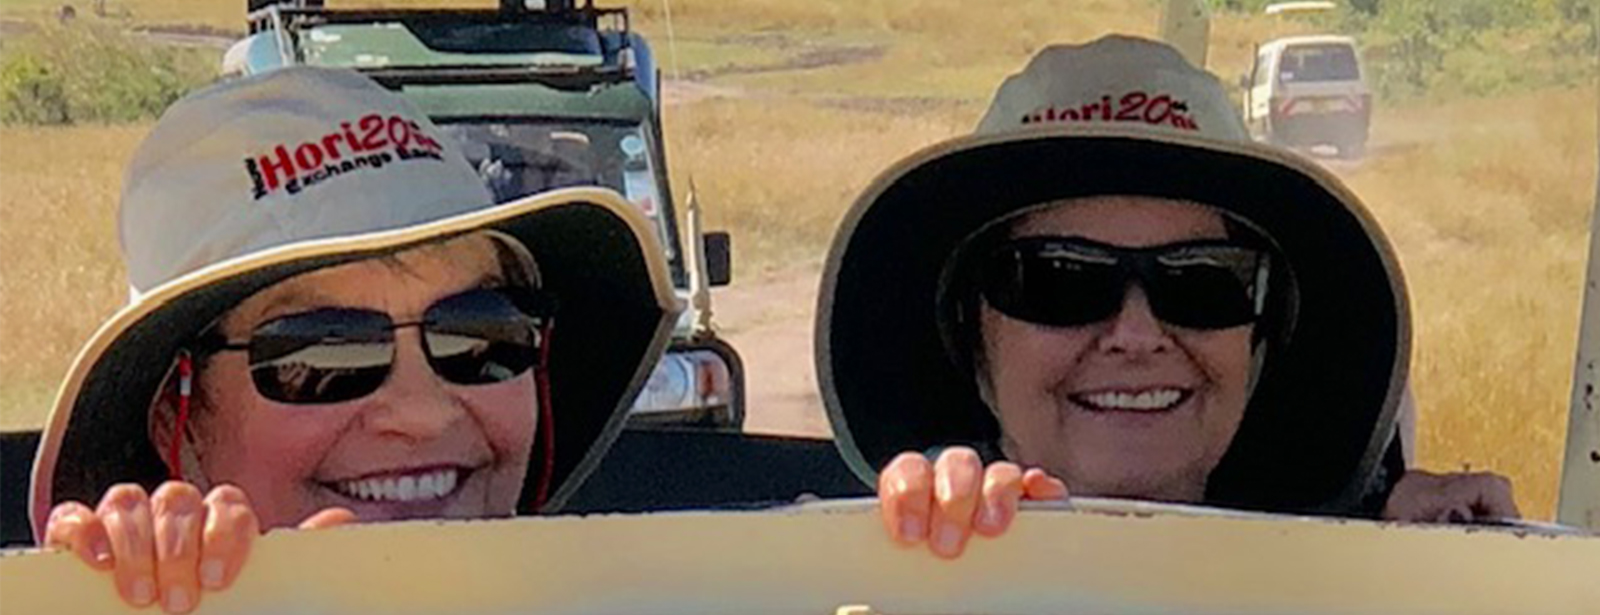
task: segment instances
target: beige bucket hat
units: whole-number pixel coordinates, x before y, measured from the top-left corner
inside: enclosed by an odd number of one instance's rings
[[[31,514],[37,538],[51,506],[66,500],[95,501],[115,482],[136,482],[152,488],[166,477],[167,468],[148,440],[147,419],[180,348],[242,299],[289,277],[316,269],[384,255],[479,230],[518,240],[538,264],[541,285],[559,300],[548,363],[555,436],[545,510],[556,508],[577,489],[620,430],[628,407],[666,345],[678,308],[661,248],[645,219],[613,191],[569,188],[498,205],[454,145],[414,106],[353,71],[297,66],[217,85],[172,105],[137,151],[129,167],[121,200],[119,232],[132,291],[131,301],[100,328],[80,352],[57,396],[32,473]]]
[[[1103,195],[1141,195],[1193,201],[1217,207],[1275,243],[1278,284],[1268,298],[1278,319],[1244,423],[1210,483],[1209,502],[1281,510],[1347,510],[1371,485],[1392,432],[1409,358],[1409,311],[1400,267],[1387,240],[1358,198],[1319,165],[1285,151],[1253,143],[1218,81],[1161,43],[1114,35],[1083,45],[1050,46],[1003,83],[974,134],[930,146],[895,164],[873,181],[847,213],[825,264],[816,325],[817,368],[829,418],[842,454],[861,477],[873,484],[878,470],[898,453],[961,444],[991,450],[1000,433],[993,414],[979,397],[973,375],[946,343],[951,319],[941,277],[960,247],[984,226],[1030,207],[1067,198]]]

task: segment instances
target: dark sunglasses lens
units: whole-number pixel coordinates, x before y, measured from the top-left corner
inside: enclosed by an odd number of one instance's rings
[[[266,398],[283,403],[300,404],[336,403],[360,398],[378,389],[387,377],[393,356],[393,338],[388,317],[380,313],[345,309],[326,309],[274,319],[260,326],[253,333],[249,347],[250,372],[258,392]]]
[[[1177,326],[1194,329],[1223,329],[1249,324],[1255,320],[1256,312],[1251,290],[1237,272],[1220,266],[1208,265],[1186,265],[1175,267],[1161,267],[1156,279],[1149,282],[1149,295],[1154,313],[1159,319]]]
[[[441,300],[427,311],[424,328],[429,359],[435,372],[447,380],[459,384],[487,384],[505,381],[519,376],[537,363],[540,347],[540,322],[522,309],[505,292],[493,290],[476,290]]]
[[[984,297],[993,308],[1013,318],[1047,326],[1080,326],[1109,318],[1120,309],[1126,286],[1125,276],[1117,266],[1066,255],[1047,256],[1020,250],[1002,250],[991,259],[983,276]]]

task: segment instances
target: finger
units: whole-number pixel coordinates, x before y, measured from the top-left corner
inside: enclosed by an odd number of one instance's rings
[[[973,528],[978,534],[990,537],[998,536],[1008,528],[1016,512],[1024,491],[1022,469],[1015,464],[1007,462],[998,462],[990,466],[984,471],[981,502]]]
[[[1480,518],[1501,519],[1520,519],[1521,515],[1515,501],[1512,483],[1506,477],[1490,472],[1475,476],[1478,489],[1477,503],[1474,507]]]
[[[952,447],[944,451],[934,463],[934,516],[931,548],[936,555],[946,558],[953,558],[959,556],[971,534],[973,520],[978,504],[984,472],[982,461],[972,449],[964,447]]]
[[[933,483],[933,465],[921,454],[907,452],[898,456],[880,473],[878,489],[882,518],[890,535],[898,542],[905,545],[914,545],[926,539],[932,511]]]
[[[1062,480],[1051,475],[1043,469],[1031,468],[1026,471],[1023,476],[1024,499],[1035,501],[1048,501],[1065,500],[1069,494],[1067,486]]]
[[[137,608],[151,605],[158,597],[155,576],[155,538],[148,496],[141,486],[130,484],[120,484],[111,488],[103,498],[96,512],[104,523],[115,560],[114,577],[119,592],[125,602]]]
[[[345,508],[337,507],[325,509],[316,513],[299,524],[298,528],[304,530],[312,530],[328,528],[351,524],[357,521],[355,513]]]
[[[202,536],[202,553],[199,571],[201,585],[207,590],[215,591],[227,588],[236,580],[240,570],[248,557],[254,538],[260,533],[259,522],[248,499],[242,490],[229,484],[212,489],[206,496],[204,504],[207,511]]]
[[[1446,479],[1442,476],[1419,470],[1408,470],[1395,485],[1387,498],[1382,516],[1387,520],[1415,523],[1438,523],[1448,518],[1450,503],[1444,495],[1442,484]]]
[[[202,534],[207,514],[200,491],[192,484],[170,480],[156,490],[150,501],[156,539],[156,577],[163,609],[169,613],[188,613],[197,603],[200,589],[199,568],[202,551]]]
[[[105,527],[97,514],[80,502],[67,502],[53,508],[47,523],[44,543],[46,547],[72,551],[91,568],[103,571],[112,570],[114,563],[111,545]]]

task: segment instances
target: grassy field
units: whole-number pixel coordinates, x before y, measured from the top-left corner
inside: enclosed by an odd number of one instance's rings
[[[1544,90],[1493,99],[1442,101],[1379,110],[1372,160],[1342,174],[1375,212],[1400,254],[1412,292],[1416,339],[1413,374],[1420,408],[1421,461],[1431,469],[1491,469],[1513,477],[1525,514],[1548,519],[1554,508],[1595,177],[1596,91],[1592,88]],[[678,190],[692,177],[707,208],[708,225],[734,232],[740,276],[820,259],[840,215],[863,185],[884,166],[921,146],[971,129],[995,85],[1045,43],[1086,40],[1106,31],[1153,33],[1156,18],[1146,3],[1084,0],[1070,2],[1018,1],[1003,11],[970,11],[970,3],[945,0],[911,3],[888,0],[682,0],[672,4],[683,72],[705,78],[725,95],[668,110],[667,130]],[[0,130],[0,336],[11,350],[0,354],[0,428],[37,426],[72,353],[125,297],[113,227],[121,166],[146,126]],[[147,23],[184,22],[236,29],[242,2],[111,1]],[[1228,81],[1243,70],[1252,43],[1280,26],[1231,18],[1216,24],[1212,68]],[[669,57],[660,2],[634,2],[638,28],[653,36],[664,63]],[[58,2],[0,0],[0,18],[46,12]]]

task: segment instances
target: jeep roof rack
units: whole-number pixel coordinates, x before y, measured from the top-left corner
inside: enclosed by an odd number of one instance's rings
[[[634,64],[626,52],[631,46],[631,29],[626,8],[596,8],[592,0],[549,0],[539,9],[514,0],[500,0],[500,8],[466,8],[412,9],[368,8],[328,9],[322,0],[248,0],[247,22],[252,35],[274,32],[285,64],[298,64],[306,62],[300,42],[301,33],[322,26],[399,22],[416,34],[429,28],[456,25],[504,25],[527,24],[572,26],[611,36],[599,36],[599,52],[606,60],[597,64],[561,64],[526,62],[452,64],[448,63],[396,64],[356,68],[387,87],[394,88],[406,85],[480,84],[535,82],[563,90],[580,90],[600,85],[632,81]],[[454,51],[430,47],[434,51]]]

